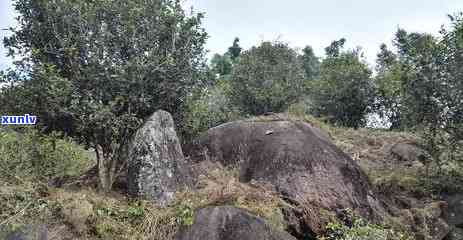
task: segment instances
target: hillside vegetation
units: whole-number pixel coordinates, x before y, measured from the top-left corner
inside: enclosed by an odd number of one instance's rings
[[[283,230],[287,227],[281,210],[287,206],[272,189],[239,182],[236,170],[229,168],[213,171],[200,179],[199,190],[185,190],[177,193],[177,200],[167,208],[163,208],[150,201],[128,198],[124,192],[116,191],[108,195],[102,195],[98,189],[82,183],[79,177],[93,165],[94,161],[82,147],[70,141],[58,140],[55,149],[45,148],[51,139],[45,138],[39,142],[47,155],[56,158],[47,158],[48,165],[41,165],[40,169],[33,168],[34,162],[41,159],[31,153],[29,149],[37,147],[37,142],[30,141],[36,132],[15,133],[2,131],[2,144],[0,155],[4,156],[13,153],[17,156],[22,156],[20,166],[16,158],[4,159],[6,164],[15,164],[17,170],[2,174],[0,190],[3,234],[27,230],[37,235],[37,229],[28,229],[28,226],[40,226],[46,224],[49,228],[50,239],[172,239],[177,230],[182,226],[192,224],[195,210],[206,206],[231,205],[246,209],[267,220],[276,228]],[[446,175],[440,175],[438,168],[434,167],[426,174],[422,169],[404,168],[390,160],[389,149],[394,143],[408,141],[421,141],[416,135],[405,132],[391,132],[386,130],[341,128],[326,124],[314,117],[289,114],[290,118],[296,121],[302,120],[321,128],[329,134],[336,144],[358,162],[378,191],[387,194],[414,196],[431,199],[442,191],[461,191],[463,175],[463,168],[449,167],[444,169]],[[355,224],[349,227],[333,219],[333,223],[327,226],[327,235],[320,239],[350,239],[354,237],[361,239],[369,239],[374,236],[379,237],[373,239],[413,239],[413,234],[393,219],[380,225],[370,224],[362,218],[355,218]],[[64,177],[69,179],[64,186],[57,187],[50,184],[52,179],[60,179]],[[61,165],[53,165],[51,161],[58,161]],[[21,142],[13,146],[8,144]],[[26,178],[25,172],[29,173]]]
[[[284,209],[295,210],[274,187],[240,179],[239,170],[229,165],[203,174],[194,188],[186,188],[175,193],[175,201],[167,207],[128,194],[126,173],[129,160],[127,149],[134,135],[152,114],[162,109],[172,115],[177,133],[184,150],[210,129],[229,122],[247,119],[271,121],[271,116],[281,117],[288,121],[308,123],[327,135],[317,136],[317,143],[323,142],[335,153],[347,161],[345,170],[354,172],[360,179],[349,180],[372,188],[371,193],[364,191],[362,197],[378,196],[376,201],[392,210],[394,216],[379,223],[361,216],[352,209],[344,209],[335,216],[330,212],[315,217],[327,220],[317,237],[311,229],[301,229],[313,238],[328,239],[421,239],[430,240],[437,231],[423,227],[439,222],[446,203],[438,201],[463,192],[463,12],[449,15],[448,25],[435,34],[411,32],[401,28],[396,31],[391,44],[379,43],[377,63],[372,70],[366,61],[361,47],[347,50],[345,37],[327,43],[324,57],[316,56],[307,38],[307,46],[300,50],[282,41],[262,41],[247,49],[241,48],[239,38],[235,39],[224,54],[215,54],[209,61],[205,47],[208,37],[202,21],[206,13],[185,12],[180,0],[145,1],[141,0],[120,1],[112,0],[76,1],[72,0],[43,1],[13,0],[19,24],[9,29],[11,34],[2,41],[10,56],[16,60],[13,67],[0,72],[0,115],[37,115],[38,123],[34,126],[0,126],[0,238],[20,232],[31,235],[30,239],[40,239],[45,224],[50,239],[172,239],[181,227],[192,226],[196,210],[208,206],[232,205],[245,209],[268,222],[275,229],[290,232]],[[393,149],[401,143],[420,152],[419,159],[406,159]],[[312,215],[305,207],[300,215]],[[450,226],[461,231],[462,226]],[[273,135],[269,129],[264,135]]]

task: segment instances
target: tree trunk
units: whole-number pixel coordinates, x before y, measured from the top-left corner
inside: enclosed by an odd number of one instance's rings
[[[117,173],[116,168],[117,170],[117,158],[113,153],[104,152],[103,148],[99,144],[95,149],[97,158],[99,185],[100,190],[106,193],[110,192],[116,178]]]

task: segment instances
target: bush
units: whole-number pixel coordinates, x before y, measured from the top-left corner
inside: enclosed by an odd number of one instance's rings
[[[208,88],[195,95],[191,96],[187,105],[187,111],[184,119],[183,134],[186,141],[197,136],[201,133],[208,130],[208,129],[233,120],[240,118],[240,113],[236,107],[232,106],[225,93],[225,92],[229,91],[229,86],[227,82],[222,80],[218,82],[216,86]]]
[[[239,109],[248,114],[255,115],[259,115],[266,112],[281,112],[286,110],[289,105],[299,101],[305,92],[306,88],[305,73],[301,62],[296,51],[287,46],[287,44],[281,43],[264,42],[259,46],[246,51],[241,55],[240,60],[234,67],[230,81],[231,86],[230,97],[232,101]]]
[[[413,238],[403,233],[396,231],[392,229],[388,229],[383,226],[369,223],[363,219],[354,215],[350,210],[346,210],[351,223],[347,224],[336,222],[332,222],[327,225],[326,229],[327,233],[326,236],[319,238],[321,240],[412,240]]]
[[[463,166],[459,163],[448,163],[439,167],[435,166],[430,166],[427,174],[422,173],[419,177],[422,186],[428,193],[433,194],[439,195],[442,193],[449,193],[447,194],[459,193],[463,191]]]
[[[435,164],[430,164],[427,168],[425,167],[418,169],[393,169],[371,173],[372,181],[378,191],[382,192],[384,194],[394,194],[398,192],[407,192],[419,197],[428,196],[438,196],[444,193],[451,194],[463,191],[463,166],[456,164],[446,164],[438,168]]]
[[[330,122],[341,126],[357,128],[366,125],[366,114],[371,112],[375,96],[375,87],[371,77],[371,71],[363,60],[359,49],[351,51],[341,52],[339,48],[335,53],[330,55],[327,49],[328,57],[324,59],[321,65],[320,75],[319,79],[311,82],[311,95],[310,93],[313,115],[326,117]]]
[[[418,176],[420,179],[422,187],[426,189],[430,194],[453,193],[457,193],[463,191],[463,154],[462,141],[455,141],[455,138],[449,134],[436,127],[424,127],[418,131],[420,138],[419,142],[423,149],[429,154],[429,158],[424,162],[425,166],[425,170]]]
[[[78,175],[89,167],[92,163],[90,156],[88,152],[68,138],[61,139],[57,134],[43,135],[34,129],[28,129],[22,133],[4,129],[0,129],[0,177],[6,181],[10,182],[25,181],[29,180],[32,181],[46,181],[53,178],[58,177]]]

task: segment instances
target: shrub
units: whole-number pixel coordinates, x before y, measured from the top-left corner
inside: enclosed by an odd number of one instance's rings
[[[348,219],[349,217],[352,224],[346,224],[338,222],[332,222],[327,225],[326,229],[327,233],[326,236],[319,238],[321,240],[412,240],[413,238],[406,234],[396,231],[392,229],[388,229],[381,225],[373,224],[369,223],[363,219],[354,215],[351,210],[346,210]]]
[[[428,193],[440,195],[442,193],[458,193],[463,191],[463,167],[460,163],[456,163],[450,162],[438,167],[439,166],[430,166],[427,174],[424,173],[418,176],[421,182],[422,188],[426,189]]]
[[[37,130],[32,129],[28,129],[22,133],[3,129],[0,129],[0,178],[9,182],[15,182],[19,181],[23,182],[28,180],[33,181],[37,180],[42,181],[46,181],[52,178],[77,175],[87,169],[92,163],[90,156],[83,148],[76,144],[69,138],[60,139],[57,134],[45,135],[40,134]]]
[[[422,178],[422,173],[414,169],[393,169],[395,170],[375,171],[371,171],[370,176],[374,185],[379,192],[386,194],[392,194],[404,191],[413,194],[417,196],[423,196],[428,195],[428,190],[427,190]]]
[[[229,84],[223,80],[218,82],[215,86],[207,88],[195,95],[191,96],[187,105],[187,110],[184,121],[183,132],[184,137],[188,140],[207,130],[220,124],[240,118],[240,113],[236,107],[232,106],[225,93],[225,92],[229,91]]]
[[[359,49],[351,51],[340,52],[344,42],[339,42],[334,41],[327,51],[327,57],[322,61],[320,72],[320,78],[310,83],[311,91],[310,96],[313,104],[312,109],[314,115],[327,117],[332,122],[337,125],[356,128],[366,125],[366,114],[370,112],[372,107],[375,95],[375,87],[371,78],[371,71],[363,60]],[[331,55],[329,49],[334,48],[333,43],[337,50]]]
[[[257,115],[270,111],[275,112],[281,112],[286,110],[289,105],[299,101],[305,92],[306,88],[306,82],[304,69],[296,51],[287,46],[287,44],[276,42],[264,42],[259,46],[253,47],[242,54],[239,62],[235,65],[230,79],[231,89],[229,93],[232,101],[239,109],[248,114]]]

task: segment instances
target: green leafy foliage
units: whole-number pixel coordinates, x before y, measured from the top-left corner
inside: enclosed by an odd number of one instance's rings
[[[320,64],[321,64],[319,59],[315,54],[312,47],[311,46],[307,46],[302,50],[303,54],[300,57],[302,62],[305,73],[308,80],[314,80],[319,78],[320,70]]]
[[[55,130],[60,130],[69,133],[72,131],[72,123],[69,111],[74,88],[73,83],[64,78],[59,75],[56,66],[49,64],[37,64],[33,67],[33,71],[30,76],[25,77],[10,70],[10,71],[3,75],[4,81],[12,83],[9,87],[3,88],[0,97],[3,103],[0,107],[1,114],[22,115],[27,113],[40,116],[39,123],[40,127],[44,128],[49,133]],[[17,83],[22,81],[22,85]],[[32,78],[35,80],[28,80]]]
[[[286,44],[279,42],[264,42],[260,45],[252,48],[242,53],[240,60],[234,67],[230,80],[230,90],[229,95],[232,103],[245,113],[254,115],[258,115],[267,112],[280,112],[285,110],[290,105],[298,101],[306,91],[305,84],[305,74],[296,51],[292,49]]]
[[[228,79],[232,71],[234,65],[239,61],[239,57],[241,56],[242,49],[239,44],[239,38],[235,38],[233,42],[232,46],[229,47],[227,52],[223,55],[219,54],[214,54],[210,62],[210,65],[212,72],[220,77],[220,79]]]
[[[190,202],[186,201],[187,202],[183,202],[177,206],[176,207],[175,212],[176,210],[176,220],[179,225],[188,226],[192,225],[194,222],[194,211],[195,211],[192,204]]]
[[[442,43],[444,45],[445,57],[446,60],[444,66],[447,81],[444,84],[442,96],[442,102],[446,102],[446,106],[444,110],[445,127],[444,128],[449,137],[449,148],[455,153],[460,153],[460,155],[449,155],[450,159],[457,161],[461,164],[463,161],[463,157],[461,154],[463,151],[463,83],[463,67],[463,14],[461,11],[460,13],[450,17],[451,22],[451,26],[450,30],[442,30],[441,33],[443,38]]]
[[[21,133],[2,129],[0,129],[0,164],[1,180],[14,183],[28,181],[47,181],[57,177],[76,176],[88,169],[90,165],[94,164],[88,152],[68,138],[62,138],[58,134],[54,133],[49,136],[40,134],[37,130],[29,129]]]
[[[371,72],[366,63],[361,60],[361,54],[359,50],[341,52],[345,40],[341,39],[332,43],[327,49],[327,58],[322,61],[320,73],[320,79],[312,82],[311,87],[312,112],[316,115],[325,117],[332,123],[342,126],[358,128],[365,125],[366,121],[365,117],[367,113],[371,111],[371,107],[374,101],[375,93],[375,87],[371,77]]]
[[[232,61],[229,55],[227,54],[222,55],[218,54],[216,54],[212,57],[211,62],[211,67],[212,71],[220,76],[225,76],[230,74],[232,70]]]
[[[378,100],[380,112],[390,120],[392,129],[410,129],[420,133],[423,146],[431,156],[432,161],[427,162],[427,168],[438,168],[437,172],[443,172],[444,166],[459,165],[462,159],[460,155],[463,138],[461,133],[463,105],[463,98],[461,80],[461,68],[463,61],[461,61],[462,43],[461,37],[463,22],[461,13],[450,17],[451,24],[449,29],[442,29],[439,37],[423,33],[410,33],[402,29],[397,30],[393,43],[397,50],[397,54],[389,50],[385,45],[381,45],[381,51],[378,57],[378,74],[376,80],[378,84]],[[433,176],[436,182],[440,182],[440,177]],[[428,171],[429,174],[434,171]]]
[[[463,165],[461,160],[463,153],[460,149],[454,153],[452,148],[445,147],[442,156],[437,160],[432,161],[428,163],[426,167],[426,171],[418,175],[418,182],[417,187],[423,189],[428,195],[431,194],[437,196],[443,193],[448,194],[458,193],[463,191]],[[456,158],[448,158],[450,154],[455,154],[459,156]]]
[[[127,210],[128,215],[132,218],[140,218],[144,216],[145,214],[145,207],[141,204],[137,204],[128,207]]]
[[[204,52],[203,48],[207,35],[201,25],[202,14],[189,14],[185,13],[179,0],[155,1],[145,1],[139,0],[124,2],[111,0],[83,1],[64,0],[45,1],[15,0],[15,8],[18,12],[19,26],[11,29],[12,35],[5,39],[5,46],[9,51],[9,55],[20,58],[15,69],[22,74],[8,74],[16,83],[4,92],[21,95],[20,106],[1,110],[7,112],[30,110],[38,115],[44,125],[50,130],[64,131],[96,149],[100,170],[100,181],[102,189],[109,191],[116,176],[119,155],[126,141],[145,118],[156,110],[163,109],[171,112],[178,122],[182,120],[185,100],[192,89],[202,84],[201,72],[205,69]],[[64,127],[56,124],[65,121]]]
[[[348,216],[351,220],[350,219],[351,224],[346,224],[338,222],[332,222],[327,225],[326,230],[326,235],[318,239],[322,240],[413,240],[410,236],[404,234],[393,230],[394,229],[388,229],[383,226],[369,223],[363,219],[354,215],[350,210],[347,210]]]
[[[389,50],[385,44],[382,44],[380,48],[380,52],[377,56],[377,75],[375,79],[377,86],[377,111],[381,117],[390,123],[390,129],[400,129],[403,127],[401,121],[401,114],[403,106],[402,104],[403,98],[403,90],[402,81],[405,74],[402,70],[402,66],[398,60],[396,54]]]
[[[232,105],[225,92],[230,91],[230,87],[228,81],[224,80],[220,80],[216,85],[207,88],[192,96],[188,100],[187,109],[185,113],[183,131],[184,140],[188,140],[197,136],[201,133],[211,128],[227,122],[239,119],[241,115],[238,109]]]
[[[241,54],[242,49],[239,44],[240,39],[237,37],[236,37],[233,42],[233,44],[228,50],[228,54],[229,54],[232,61],[232,62],[236,62],[240,56]]]
[[[404,108],[402,110],[402,121],[406,126],[431,125],[437,126],[441,120],[441,115],[444,106],[439,99],[440,95],[443,91],[443,76],[440,70],[443,63],[442,49],[436,38],[428,34],[408,33],[403,30],[399,30],[396,34],[395,44],[399,50],[399,57],[402,64],[402,69],[404,76],[402,83],[404,89],[402,94]]]

